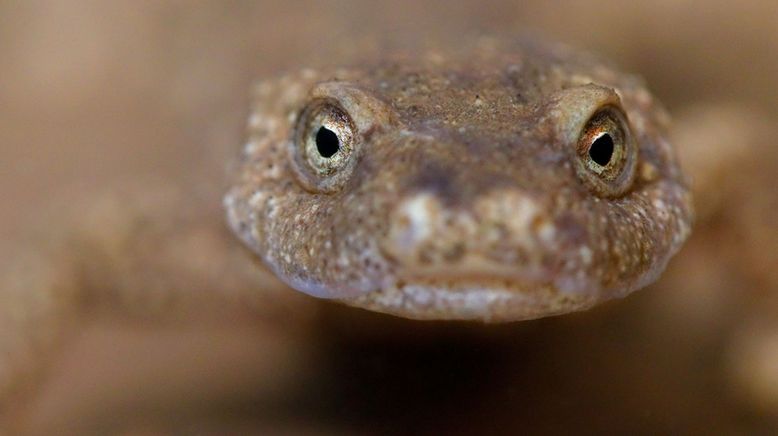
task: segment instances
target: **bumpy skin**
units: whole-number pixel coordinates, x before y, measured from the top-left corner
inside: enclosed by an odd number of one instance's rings
[[[371,309],[413,318],[446,319],[518,320],[578,310],[637,289],[655,278],[688,234],[691,213],[687,188],[665,136],[666,117],[637,78],[619,73],[592,58],[560,46],[481,39],[452,51],[380,52],[342,69],[307,70],[258,85],[248,142],[231,173],[234,181],[225,198],[230,227],[285,281],[301,291]],[[43,216],[44,242],[5,244],[0,256],[0,431],[7,429],[2,414],[12,418],[18,398],[30,388],[83,312],[102,309],[168,318],[202,312],[218,316],[221,306],[250,306],[254,315],[276,326],[303,324],[312,311],[309,299],[291,292],[267,272],[224,226],[214,162],[209,160],[181,180],[132,177],[125,189],[112,185],[101,201],[90,195],[81,202],[64,201]],[[349,115],[353,149],[344,165],[324,179],[308,171],[300,158],[299,118],[314,100],[333,103]],[[617,190],[601,182],[581,164],[579,137],[589,118],[603,107],[618,108],[629,121],[630,171]]]
[[[441,319],[521,320],[581,310],[608,299],[628,294],[654,280],[688,235],[692,213],[687,185],[676,161],[674,150],[665,138],[668,117],[637,77],[622,74],[603,62],[565,47],[528,41],[480,39],[451,50],[385,52],[337,69],[306,70],[257,85],[248,141],[241,153],[232,187],[224,198],[229,222],[234,231],[281,278],[296,289],[315,296],[335,298],[352,305],[412,318]],[[619,192],[604,190],[582,169],[577,144],[588,118],[606,106],[624,111],[635,148],[634,173]],[[353,151],[346,165],[325,180],[309,173],[301,156],[300,116],[313,101],[333,103],[350,117],[354,131]]]

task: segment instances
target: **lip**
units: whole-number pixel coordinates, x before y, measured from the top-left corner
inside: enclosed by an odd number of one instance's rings
[[[601,296],[593,292],[568,292],[561,290],[551,283],[544,284],[483,278],[468,280],[461,278],[436,279],[428,277],[422,279],[410,279],[406,281],[399,281],[378,291],[350,299],[341,300],[346,304],[371,310],[419,320],[476,320],[492,322],[528,320],[575,311],[588,309],[602,300]]]
[[[400,283],[444,283],[448,285],[475,287],[482,283],[490,284],[503,283],[505,288],[516,289],[528,289],[545,286],[553,282],[554,272],[545,268],[519,267],[511,265],[500,265],[482,261],[477,264],[470,262],[459,264],[425,268],[406,266],[389,285]]]

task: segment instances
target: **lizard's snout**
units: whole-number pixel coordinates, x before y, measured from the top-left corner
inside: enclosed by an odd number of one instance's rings
[[[406,274],[425,278],[480,277],[501,277],[533,282],[549,280],[564,263],[564,249],[574,243],[575,233],[582,234],[575,226],[561,226],[551,218],[543,199],[515,187],[511,188],[498,188],[480,195],[469,204],[448,205],[432,192],[420,191],[402,200],[390,216],[389,230],[383,245],[384,251]]]

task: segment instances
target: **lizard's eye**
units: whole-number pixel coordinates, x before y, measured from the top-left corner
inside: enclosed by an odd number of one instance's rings
[[[353,121],[346,111],[335,102],[328,99],[321,99],[311,103],[301,113],[296,127],[294,149],[295,161],[309,188],[320,190],[331,190],[335,186],[338,179],[342,179],[342,171],[350,166],[356,143],[356,129]]]
[[[637,146],[631,135],[626,117],[621,110],[613,106],[607,106],[594,113],[585,124],[580,134],[577,145],[577,172],[584,181],[596,194],[607,197],[612,197],[621,195],[629,189],[633,181],[637,156]]]
[[[342,167],[347,161],[353,150],[355,133],[353,123],[348,114],[335,103],[327,101],[318,101],[308,107],[303,111],[298,128],[301,135],[299,139],[305,159],[315,173],[324,176],[330,175]]]

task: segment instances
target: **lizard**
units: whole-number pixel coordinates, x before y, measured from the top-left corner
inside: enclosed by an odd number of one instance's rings
[[[281,323],[289,322],[286,315],[304,311],[308,299],[293,295],[281,282],[303,293],[406,318],[437,320],[519,321],[581,310],[636,290],[655,280],[689,234],[693,211],[687,182],[666,135],[669,116],[639,77],[623,73],[599,58],[562,45],[527,39],[478,38],[452,49],[376,51],[351,64],[303,70],[260,82],[255,88],[247,140],[229,171],[229,186],[223,200],[227,226],[209,172],[190,175],[180,190],[140,184],[125,196],[113,192],[103,204],[78,209],[76,221],[52,220],[68,228],[58,256],[6,254],[3,290],[0,384],[3,397],[53,348],[85,303],[96,301],[137,312],[171,317],[170,305],[214,308],[202,302],[254,302],[251,307]]]
[[[606,64],[562,46],[485,38],[450,52],[382,54],[378,59],[328,71],[310,70],[258,85],[247,142],[225,201],[230,227],[287,285],[311,295],[338,299],[352,305],[411,318],[504,321],[528,319],[585,309],[612,297],[625,295],[653,281],[688,235],[692,212],[688,188],[666,136],[667,115],[637,77],[621,73]]]

